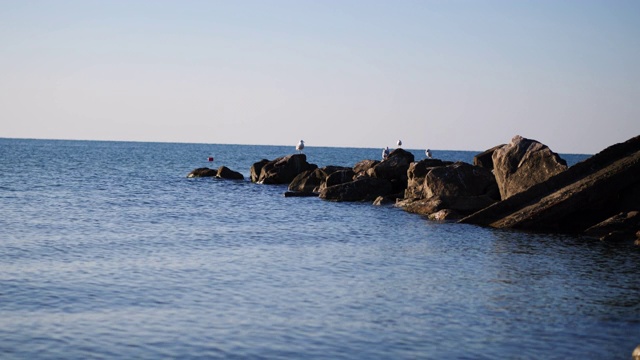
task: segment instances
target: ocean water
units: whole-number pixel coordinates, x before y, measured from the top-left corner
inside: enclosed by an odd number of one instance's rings
[[[0,359],[157,359],[162,358],[209,359],[627,359],[640,341],[640,248],[608,244],[584,237],[522,233],[451,223],[436,223],[392,207],[378,207],[363,203],[333,203],[314,198],[284,198],[286,187],[253,184],[248,181],[185,178],[196,167],[225,165],[248,176],[251,163],[293,153],[294,147],[0,139]],[[379,159],[381,149],[315,148],[310,145],[304,150],[310,163],[351,166],[362,159]],[[471,161],[475,152],[435,151],[437,159]],[[571,165],[586,155],[562,155]],[[415,151],[416,159],[424,158],[422,151]],[[206,162],[207,156],[215,156],[214,164]]]

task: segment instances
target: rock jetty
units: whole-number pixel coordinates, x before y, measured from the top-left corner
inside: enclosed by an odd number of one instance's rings
[[[434,220],[446,220],[499,228],[511,228],[532,231],[582,234],[599,238],[604,241],[634,241],[640,246],[640,136],[610,147],[584,161],[569,168],[564,160],[547,146],[537,141],[516,135],[509,143],[493,147],[475,156],[473,163],[451,162],[431,158],[415,161],[413,154],[400,148],[393,150],[384,161],[362,160],[352,167],[328,166],[321,168],[308,162],[305,153],[289,155],[272,160],[264,159],[253,164],[250,170],[252,182],[262,184],[288,184],[287,197],[314,196],[330,201],[369,201],[376,205],[390,204]],[[229,179],[241,179],[242,175],[225,167],[216,170],[201,168],[193,170],[187,177],[212,176]]]

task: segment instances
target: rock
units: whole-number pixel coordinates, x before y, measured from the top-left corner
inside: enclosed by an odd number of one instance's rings
[[[364,177],[357,180],[324,188],[320,193],[320,198],[322,199],[336,201],[372,201],[379,196],[389,195],[392,191],[392,186],[390,180],[367,177]]]
[[[288,187],[289,191],[306,192],[314,192],[317,187],[326,179],[327,175],[322,169],[315,169],[313,170],[308,170],[304,171],[296,176],[291,182]]]
[[[632,360],[640,360],[640,345],[638,345],[634,350],[632,353]]]
[[[427,216],[437,212],[445,208],[443,201],[437,197],[432,197],[434,198],[415,200],[410,200],[410,199],[398,201],[396,204],[396,206],[401,208],[407,212]]]
[[[244,176],[240,173],[232,170],[226,167],[226,166],[222,166],[217,170],[217,174],[216,177],[218,178],[225,179],[240,180],[244,180]]]
[[[511,141],[511,143],[494,150],[492,157],[494,173],[500,191],[501,199],[506,199],[513,195],[523,191],[536,184],[540,183],[557,174],[566,170],[567,168],[566,162],[553,152],[546,146],[534,140],[527,139],[517,135]]]
[[[188,178],[201,177],[213,177],[217,176],[217,172],[216,170],[204,167],[205,168],[199,168],[195,169],[188,174],[187,176]]]
[[[278,158],[265,164],[262,168],[257,182],[263,184],[288,184],[299,174],[307,170],[313,170],[317,168],[317,165],[307,163],[305,154],[294,154]]]
[[[266,164],[270,162],[270,161],[266,159],[262,159],[261,161],[255,163],[251,166],[250,171],[251,182],[256,183],[259,181],[260,174],[262,169]]]
[[[461,222],[503,228],[515,228],[536,231],[574,233],[582,233],[600,223],[619,214],[638,210],[640,202],[640,135],[625,142],[614,145],[539,184],[462,219]],[[614,226],[606,228],[607,234],[620,229]]]
[[[374,160],[362,160],[354,165],[353,170],[356,175],[357,176],[361,176],[366,174],[368,170],[380,163],[380,161]]]
[[[584,231],[585,234],[590,236],[599,237],[602,241],[612,240],[614,237],[620,239],[625,237],[630,240],[635,240],[636,236],[636,232],[640,227],[640,211],[631,211],[629,212],[622,212],[611,217],[597,224],[590,227]]]
[[[373,205],[376,206],[388,205],[395,204],[398,199],[402,197],[401,194],[393,194],[391,195],[379,196],[374,200]]]
[[[423,188],[424,198],[429,198],[433,196],[448,197],[464,197],[485,195],[492,198],[499,200],[498,188],[495,178],[490,170],[480,167],[475,166],[462,162],[458,162],[451,165],[432,168],[425,177]]]
[[[485,168],[491,170],[494,168],[493,161],[492,157],[494,152],[498,149],[507,145],[505,144],[501,144],[485,151],[473,157],[473,165]]]
[[[431,220],[440,221],[457,220],[461,218],[462,216],[454,210],[448,209],[444,209],[439,211],[438,211],[429,215],[428,218]]]
[[[389,154],[388,158],[382,161],[367,171],[372,177],[390,180],[396,179],[403,180],[407,180],[407,171],[410,165],[414,160],[414,155],[407,151],[399,148],[394,150]]]
[[[411,163],[407,172],[408,181],[406,191],[405,189],[404,197],[408,199],[418,199],[425,198],[423,184],[424,186],[424,181],[427,174],[433,167],[444,166],[453,163],[449,162],[444,162],[437,159],[425,159],[420,161]]]
[[[349,169],[337,171],[328,175],[323,183],[318,190],[320,191],[325,188],[332,186],[346,183],[354,180],[355,174],[353,170]]]

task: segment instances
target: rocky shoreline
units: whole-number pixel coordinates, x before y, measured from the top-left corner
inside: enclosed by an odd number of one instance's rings
[[[473,164],[427,159],[415,162],[413,154],[400,148],[394,149],[384,161],[362,160],[352,168],[337,166],[320,167],[307,162],[306,154],[292,154],[272,160],[263,159],[253,164],[250,170],[251,182],[259,184],[288,184],[287,197],[316,196],[329,201],[367,201],[377,205],[390,204],[437,221],[453,221],[497,228],[509,228],[541,232],[582,234],[610,242],[633,242],[640,246],[640,136],[612,146],[570,168],[560,156],[538,141],[516,136],[509,143],[496,146],[475,156]],[[201,168],[193,170],[187,177],[215,177],[225,179],[245,179],[241,174],[223,166],[218,169]]]

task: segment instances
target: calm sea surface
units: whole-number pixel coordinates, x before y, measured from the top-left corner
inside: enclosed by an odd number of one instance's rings
[[[286,187],[253,184],[248,181],[185,178],[193,168],[226,166],[248,177],[252,163],[293,153],[294,147],[0,139],[0,359],[112,359],[208,358],[321,359],[628,359],[640,340],[640,251],[637,247],[608,245],[587,238],[502,231],[467,225],[432,222],[392,207],[377,207],[363,203],[333,203],[314,198],[284,198]],[[310,143],[305,151],[310,163],[351,166],[362,159],[379,159],[381,149],[315,148]],[[473,152],[433,151],[436,158],[472,162]],[[586,156],[562,155],[571,164]],[[213,164],[206,162],[207,156],[216,156]],[[416,159],[424,158],[422,151],[415,151]]]

